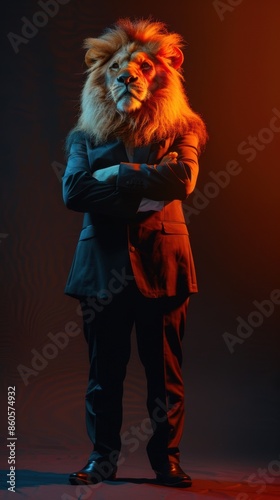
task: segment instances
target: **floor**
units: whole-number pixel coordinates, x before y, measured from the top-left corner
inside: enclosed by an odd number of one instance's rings
[[[80,468],[86,463],[86,457],[72,452],[63,453],[55,451],[46,450],[18,457],[16,472],[16,490],[14,494],[7,490],[7,468],[1,471],[1,478],[0,499],[70,500],[84,500],[88,499],[103,500],[176,500],[184,499],[193,500],[227,499],[244,500],[273,500],[280,499],[280,462],[267,464],[267,468],[261,467],[257,464],[223,463],[204,463],[199,460],[193,460],[188,465],[182,461],[181,465],[193,480],[193,486],[189,488],[182,488],[164,487],[156,484],[153,472],[143,457],[132,460],[120,466],[117,480],[113,482],[105,482],[92,487],[73,486],[68,483],[68,474]]]

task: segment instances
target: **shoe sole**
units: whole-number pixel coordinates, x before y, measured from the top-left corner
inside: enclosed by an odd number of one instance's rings
[[[177,480],[179,481],[169,482],[163,481],[161,478],[157,477],[156,478],[158,482],[158,483],[164,486],[175,487],[180,487],[185,488],[193,486],[191,481]]]
[[[105,481],[114,481],[116,478],[116,474],[112,474],[112,475],[99,481],[93,482],[89,480],[84,479],[79,477],[69,477],[69,481],[71,485],[95,485]]]

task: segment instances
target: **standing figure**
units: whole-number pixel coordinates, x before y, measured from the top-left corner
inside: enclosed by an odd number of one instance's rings
[[[187,307],[190,295],[197,292],[196,276],[188,233],[181,204],[195,188],[198,172],[198,156],[207,139],[206,127],[200,116],[191,109],[185,91],[182,73],[183,41],[179,34],[169,32],[163,23],[146,20],[121,19],[98,38],[90,38],[85,41],[87,74],[81,101],[81,111],[78,122],[67,138],[67,165],[63,180],[63,199],[68,209],[84,213],[83,225],[64,293],[79,299],[89,357],[89,377],[86,395],[86,426],[93,448],[85,467],[69,476],[71,484],[94,484],[107,479],[114,479],[120,462],[123,384],[130,355],[131,330],[135,326],[139,356],[145,370],[147,385],[147,406],[153,433],[147,445],[148,458],[158,481],[164,485],[191,486],[191,478],[181,469],[179,447],[184,421],[184,390],[182,374],[182,339],[185,329]]]

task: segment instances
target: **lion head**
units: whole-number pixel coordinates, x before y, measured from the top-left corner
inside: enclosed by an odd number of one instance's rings
[[[120,19],[112,28],[108,29],[98,38],[89,38],[85,40],[85,61],[88,67],[86,81],[82,92],[81,111],[77,129],[87,132],[97,144],[101,144],[112,138],[117,138],[131,146],[139,146],[188,132],[196,132],[201,147],[206,142],[206,131],[204,123],[200,116],[191,109],[183,84],[182,65],[184,57],[182,52],[183,40],[179,34],[168,32],[164,23],[154,22],[149,19],[132,21],[128,19]]]

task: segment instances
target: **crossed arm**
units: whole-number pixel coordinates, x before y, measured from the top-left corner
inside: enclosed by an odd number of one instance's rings
[[[119,173],[119,169],[120,165],[118,164],[106,168],[97,170],[93,173],[92,177],[101,182],[114,183],[116,182],[116,179]],[[153,210],[154,211],[158,211],[162,209],[164,205],[164,201],[155,201],[151,199],[146,198],[142,198],[142,199],[138,208],[138,212],[144,212]],[[161,160],[161,164],[166,162],[170,162],[177,163],[178,152],[170,152],[164,156]]]
[[[65,173],[63,179],[63,198],[67,208],[81,212],[92,212],[119,217],[133,217],[141,207],[142,200],[142,209],[149,199],[163,204],[163,200],[170,201],[176,199],[183,200],[194,190],[198,172],[197,140],[195,135],[189,134],[183,137],[176,139],[172,146],[178,155],[173,153],[165,155],[156,165],[128,163],[123,162],[119,164],[92,171],[88,158],[88,146],[86,138],[80,139],[72,144]]]
[[[117,177],[119,173],[119,169],[120,165],[118,164],[116,165],[110,166],[105,168],[96,170],[92,175],[92,177],[101,182],[114,183],[116,182],[116,177]],[[161,159],[161,164],[169,161],[173,161],[173,164],[177,162],[178,153],[176,152],[171,152],[167,154]]]

